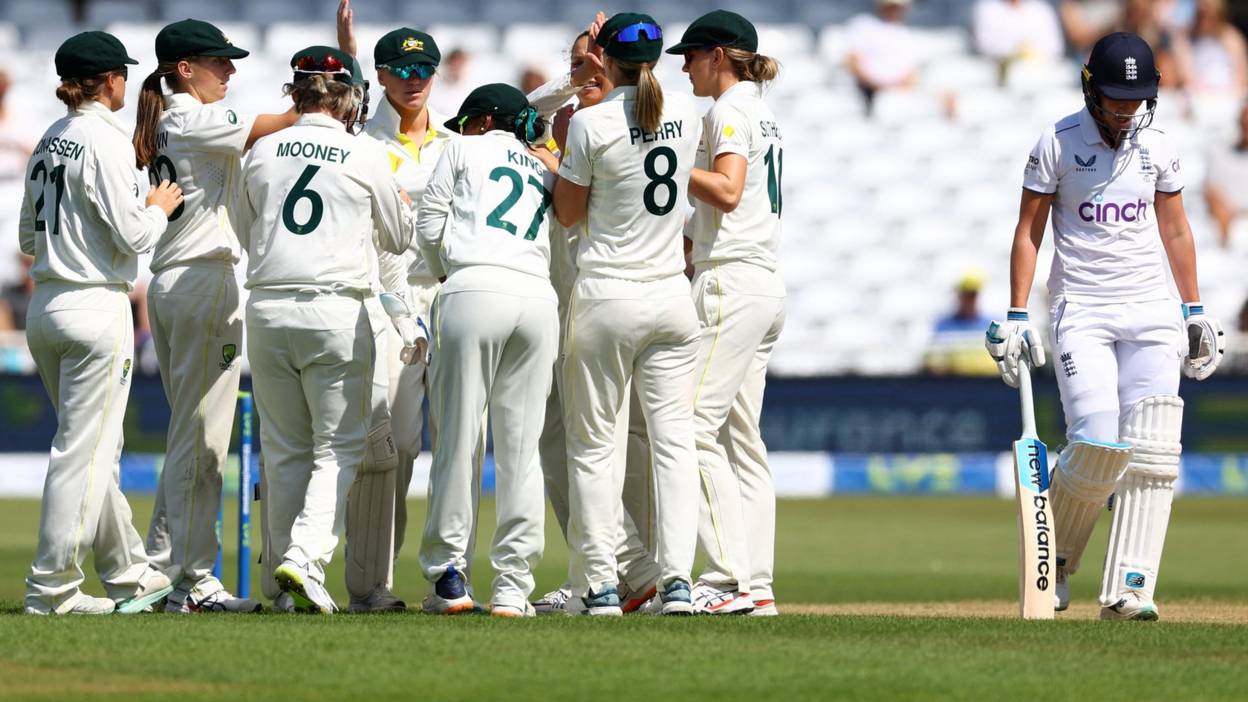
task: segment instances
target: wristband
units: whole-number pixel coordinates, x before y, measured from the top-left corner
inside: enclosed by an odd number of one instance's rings
[[[1007,321],[1020,322],[1025,322],[1029,321],[1029,314],[1027,309],[1012,307],[1007,310]]]
[[[1203,315],[1203,304],[1197,300],[1196,302],[1186,303],[1182,304],[1183,315],[1185,320],[1192,316]]]

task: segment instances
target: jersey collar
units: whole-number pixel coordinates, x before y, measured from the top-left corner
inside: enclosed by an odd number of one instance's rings
[[[637,86],[618,86],[608,93],[603,101],[620,100],[631,100],[636,98]]]
[[[203,103],[188,93],[181,92],[171,94],[165,97],[165,109],[185,109],[201,106],[205,103]]]
[[[418,145],[405,135],[399,132],[400,116],[384,93],[375,114],[368,121],[366,131],[375,138],[389,144],[395,144],[418,162],[420,161],[420,151],[427,145],[436,139],[450,139],[456,135],[438,127],[446,120],[433,109],[428,108],[429,123],[424,141]]]
[[[1098,126],[1090,112],[1086,107],[1079,113],[1079,121],[1080,131],[1087,145],[1100,145],[1108,147],[1104,142]]]
[[[120,120],[115,113],[99,102],[92,99],[81,104],[76,110],[70,111],[70,114],[87,115],[98,117],[117,130],[128,137],[130,136],[130,130]]]
[[[721,94],[719,99],[723,99],[730,96],[739,94],[748,97],[761,97],[761,93],[759,84],[752,81],[741,80],[726,90]]]
[[[345,125],[338,120],[326,114],[320,113],[307,113],[299,116],[294,126],[315,126],[320,127],[335,128],[339,130],[346,131]]]

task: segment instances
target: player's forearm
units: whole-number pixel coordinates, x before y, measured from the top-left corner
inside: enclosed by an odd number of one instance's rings
[[[573,183],[560,176],[556,182],[554,193],[553,204],[557,221],[564,227],[573,227],[586,217],[588,206],[588,188],[584,188]]]
[[[732,178],[722,173],[695,168],[691,174],[689,187],[691,195],[725,213],[731,213],[739,204],[743,193],[744,177],[739,185],[734,183]]]
[[[1189,226],[1184,220],[1182,224],[1171,225],[1177,229],[1172,235],[1162,238],[1175,282],[1183,302],[1195,302],[1200,300],[1194,240]]]
[[[1010,307],[1027,308],[1033,282],[1038,253],[1038,245],[1033,239],[1029,230],[1020,226],[1015,235],[1011,252],[1010,265]]]
[[[291,126],[295,123],[300,114],[293,107],[286,112],[279,114],[265,114],[257,116],[253,124],[245,145],[245,149],[250,149],[259,139]]]

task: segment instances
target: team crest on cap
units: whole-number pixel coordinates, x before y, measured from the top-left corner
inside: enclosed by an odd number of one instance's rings
[[[424,51],[424,41],[413,37],[408,37],[401,43],[401,50],[406,53],[414,51]]]
[[[1125,79],[1128,80],[1133,81],[1138,79],[1138,72],[1136,60],[1134,57],[1127,57],[1124,59],[1125,73]]]

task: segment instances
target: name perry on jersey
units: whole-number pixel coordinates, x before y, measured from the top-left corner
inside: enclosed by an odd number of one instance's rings
[[[40,140],[34,152],[34,155],[51,154],[55,155],[66,156],[74,160],[79,160],[85,149],[85,147],[76,142],[58,137],[51,137]]]
[[[528,155],[519,153],[509,149],[507,159],[509,163],[521,166],[525,166],[540,174],[546,171],[545,166],[538,160]]]
[[[649,143],[661,140],[681,138],[683,127],[682,120],[664,121],[657,130],[653,132],[646,132],[638,127],[633,127],[629,129],[630,137],[630,143],[635,145],[639,140],[643,143]]]
[[[276,156],[283,157],[320,160],[335,163],[345,163],[351,152],[347,150],[332,146],[310,142],[290,141],[292,142],[280,142],[276,150]]]

